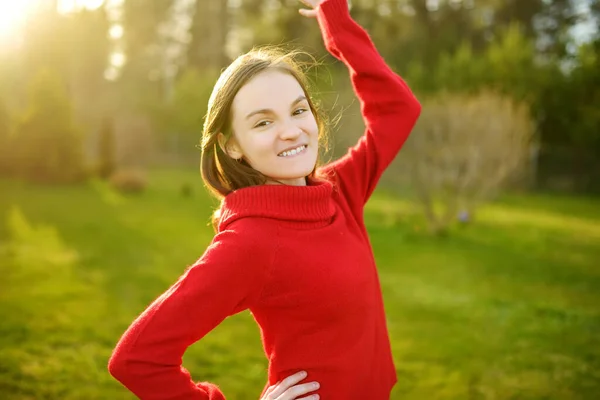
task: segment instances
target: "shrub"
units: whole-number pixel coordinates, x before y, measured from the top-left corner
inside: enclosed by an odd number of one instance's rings
[[[412,179],[417,194],[429,222],[431,231],[437,234],[444,233],[450,223],[455,220],[459,211],[473,217],[477,204],[496,194],[507,181],[526,166],[531,153],[534,128],[527,105],[494,93],[484,92],[476,95],[443,94],[433,98],[423,100],[423,113],[407,143]]]
[[[17,123],[14,140],[15,164],[18,174],[29,180],[48,183],[65,182],[73,182],[83,180],[86,175],[83,152],[83,138],[81,132],[75,127],[72,115],[71,105],[63,84],[57,74],[47,70],[42,70],[32,82],[29,89],[29,107]]]
[[[141,193],[147,188],[147,179],[145,174],[141,170],[135,169],[124,169],[122,170],[117,170],[110,178],[109,182],[112,187],[122,193]]]

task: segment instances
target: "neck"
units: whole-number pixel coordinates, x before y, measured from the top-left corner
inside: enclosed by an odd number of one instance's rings
[[[299,186],[306,186],[307,184],[306,177],[300,177],[302,178],[284,179],[278,180],[270,179],[272,180],[267,180],[266,184],[271,185],[278,185]]]

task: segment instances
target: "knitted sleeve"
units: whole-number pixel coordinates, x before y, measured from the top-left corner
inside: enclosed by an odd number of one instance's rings
[[[250,235],[244,235],[234,230],[228,230],[218,234],[200,259],[181,276],[175,284],[153,302],[132,324],[123,335],[116,347],[109,362],[109,370],[112,375],[140,399],[221,400],[225,398],[217,386],[208,382],[194,383],[189,373],[182,365],[182,358],[188,346],[199,340],[228,316],[248,308],[259,296],[265,279],[267,258],[266,252],[261,251],[262,246]]]
[[[361,106],[361,111],[366,127],[366,131],[357,144],[348,151],[346,155],[332,163],[324,166],[321,172],[329,176],[332,171],[343,192],[357,209],[361,210],[373,191],[384,170],[393,160],[409,135],[420,114],[421,106],[405,82],[389,68],[378,52],[365,30],[352,19],[349,13],[347,0],[326,0],[318,7],[317,16],[326,48],[335,57],[343,62],[349,71],[352,84]]]

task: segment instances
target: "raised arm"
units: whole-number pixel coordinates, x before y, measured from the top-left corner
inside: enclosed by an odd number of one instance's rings
[[[241,237],[234,231],[224,231],[217,235],[200,260],[187,270],[173,286],[153,302],[130,326],[119,341],[109,362],[109,372],[126,387],[141,399],[182,400],[221,400],[225,398],[216,385],[206,382],[194,383],[186,369],[182,367],[182,358],[187,347],[203,337],[225,318],[249,307],[258,297],[265,279],[267,265],[260,249],[266,246],[257,244],[252,238]]]
[[[346,155],[333,163],[323,167],[322,172],[327,173],[334,172],[339,185],[354,206],[361,210],[373,191],[382,173],[395,157],[410,133],[420,114],[421,106],[405,82],[388,67],[363,28],[352,19],[349,13],[347,0],[301,0],[305,4],[316,7],[312,10],[300,11],[304,16],[316,16],[319,23],[326,48],[335,57],[342,61],[348,69],[353,87],[360,102],[366,130],[356,146],[350,149]]]

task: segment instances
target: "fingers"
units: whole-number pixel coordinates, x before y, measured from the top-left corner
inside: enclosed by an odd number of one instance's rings
[[[307,397],[296,398],[296,400],[317,400],[321,397],[317,394],[312,394],[314,395],[305,396]]]
[[[270,397],[269,396],[276,388],[281,382],[282,381],[278,381],[278,382],[271,386],[267,388],[267,389],[264,394],[264,398],[265,398],[269,399]]]
[[[297,384],[305,378],[306,378],[307,374],[304,370],[288,377],[279,383],[269,387],[265,394],[264,400],[293,400],[300,399],[298,396],[302,396],[318,389],[321,386],[316,382],[312,382],[301,384]],[[320,397],[315,394],[309,396],[301,397],[301,399],[312,400],[316,400]]]
[[[308,7],[313,8],[315,8],[317,5],[317,1],[305,0],[301,0],[299,1]]]
[[[280,400],[288,400],[309,399],[311,400],[320,398],[318,394],[312,394],[308,396],[302,397],[298,397],[306,394],[316,390],[319,388],[319,384],[316,382],[312,382],[294,386],[285,391],[282,396],[277,399]]]
[[[311,18],[315,18],[317,14],[315,9],[316,9],[319,3],[319,0],[301,0],[299,1],[311,9],[301,9],[300,8],[299,13],[303,16]]]
[[[283,380],[279,385],[275,385],[274,391],[270,393],[270,398],[276,399],[287,390],[287,389],[303,380],[307,375],[306,371],[301,371],[288,377]]]
[[[317,14],[315,10],[299,9],[299,12],[302,16],[310,18],[315,18]]]

